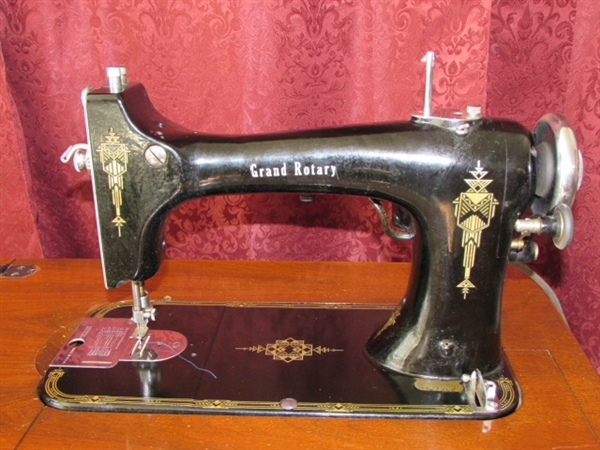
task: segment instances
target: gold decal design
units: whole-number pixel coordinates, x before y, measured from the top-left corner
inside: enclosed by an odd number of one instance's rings
[[[126,222],[121,216],[122,195],[123,187],[123,177],[127,170],[129,149],[126,144],[120,143],[120,137],[115,134],[113,129],[109,128],[109,134],[105,136],[106,141],[100,144],[96,151],[100,152],[100,158],[103,170],[108,176],[108,184],[112,194],[112,202],[115,209],[115,217],[112,221],[118,229],[118,236],[121,237],[121,228]]]
[[[483,178],[488,174],[478,160],[476,169],[470,172],[474,179],[464,179],[470,188],[453,201],[455,208],[454,213],[457,219],[457,226],[463,229],[462,244],[464,251],[463,263],[464,271],[464,280],[456,286],[461,289],[465,300],[469,292],[476,287],[470,280],[471,270],[475,265],[476,250],[480,246],[482,231],[488,227],[495,213],[495,208],[499,203],[494,197],[493,193],[488,192],[486,188],[493,180]]]
[[[146,397],[91,395],[68,394],[62,391],[58,385],[65,372],[61,369],[56,369],[48,374],[43,387],[49,399],[65,408],[88,410],[92,407],[109,405],[113,407],[117,407],[134,410],[140,407],[147,411],[150,404],[156,411],[169,412],[175,407],[194,412],[199,411],[231,410],[236,411],[280,411],[280,402],[258,401],[242,401],[223,399],[202,399]],[[299,412],[319,412],[356,414],[367,414],[371,413],[386,414],[405,414],[409,415],[422,414],[451,415],[473,415],[474,411],[469,405],[431,405],[391,404],[333,403],[299,402],[295,410]]]
[[[387,321],[383,326],[377,333],[375,336],[375,338],[379,337],[386,329],[395,324],[398,317],[400,316],[401,312],[401,308],[405,301],[405,299],[404,299],[400,306],[396,308],[392,315],[389,317]]]
[[[332,349],[319,346],[315,347],[311,344],[307,344],[302,340],[297,340],[291,337],[284,340],[278,340],[274,343],[270,343],[265,346],[257,345],[250,347],[237,347],[236,350],[240,350],[260,353],[264,352],[265,356],[272,356],[274,360],[283,361],[287,363],[294,361],[301,361],[307,356],[313,356],[315,353],[320,354],[332,352],[342,352],[344,349]]]
[[[499,409],[503,410],[505,409],[515,402],[517,395],[515,391],[514,385],[512,381],[506,377],[502,377],[498,380],[498,384],[501,389],[502,393],[500,397],[499,401],[501,408]]]

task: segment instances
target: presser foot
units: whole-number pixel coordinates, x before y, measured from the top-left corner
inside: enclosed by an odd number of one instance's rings
[[[149,298],[149,294],[145,287],[143,282],[139,282],[133,281],[131,285],[132,289],[132,316],[131,320],[136,324],[136,329],[134,332],[133,336],[138,339],[139,345],[142,345],[145,337],[149,329],[148,326],[148,321],[156,321],[156,310],[153,306]]]
[[[165,330],[152,330],[146,333],[143,338],[139,337],[137,326],[132,320],[123,318],[108,318],[88,317],[83,320],[52,361],[49,367],[74,368],[86,368],[109,369],[114,367],[121,362],[161,362],[175,357],[181,354],[187,346],[187,340],[185,336],[175,331]]]

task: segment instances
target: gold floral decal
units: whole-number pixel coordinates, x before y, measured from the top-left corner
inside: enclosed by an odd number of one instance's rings
[[[103,170],[108,176],[108,184],[112,194],[112,202],[114,206],[116,216],[112,221],[118,229],[118,236],[121,237],[121,228],[126,222],[121,216],[122,195],[123,187],[123,177],[127,170],[128,158],[129,150],[126,144],[120,143],[120,137],[115,134],[112,128],[110,128],[105,142],[101,143],[97,150],[100,154],[100,158]]]
[[[278,340],[274,343],[265,344],[267,346],[258,345],[250,347],[237,347],[236,350],[249,351],[259,353],[265,352],[263,353],[267,356],[272,356],[274,361],[275,360],[283,361],[287,363],[303,360],[305,356],[311,356],[315,353],[319,354],[333,352],[342,352],[342,349],[332,349],[319,346],[315,347],[311,344],[307,344],[302,340],[297,340],[291,337],[284,340]]]
[[[495,208],[499,203],[494,197],[493,193],[488,192],[486,188],[493,180],[483,178],[487,173],[478,160],[476,169],[470,172],[474,179],[464,179],[470,188],[453,201],[455,208],[454,213],[457,219],[457,226],[463,229],[462,244],[464,251],[463,263],[464,271],[464,280],[456,286],[461,289],[465,300],[470,290],[476,286],[470,281],[471,270],[475,264],[476,251],[480,244],[482,231],[488,227],[495,213]]]

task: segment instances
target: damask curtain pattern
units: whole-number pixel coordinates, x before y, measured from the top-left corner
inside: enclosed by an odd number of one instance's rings
[[[23,161],[26,157],[19,117],[6,82],[6,71],[2,55],[0,55],[0,143],[2,150],[0,154],[0,228],[2,235],[1,257],[42,257],[42,251],[32,213],[36,206],[31,204],[28,186],[32,185],[24,180],[28,172],[24,170]]]
[[[424,67],[420,60],[428,49],[436,52],[434,107],[460,109],[473,104],[482,105],[486,114],[519,120],[531,128],[542,114],[551,110],[564,111],[575,126],[585,157],[586,178],[574,211],[578,226],[576,242],[561,255],[549,248],[539,269],[558,291],[576,335],[600,371],[597,305],[600,297],[599,277],[590,270],[600,271],[600,262],[583,247],[599,240],[593,232],[598,224],[598,119],[599,17],[593,2],[553,0],[508,1],[392,0],[133,0],[119,1],[97,0],[0,0],[0,28],[5,75],[0,82],[0,111],[2,115],[1,256],[98,257],[90,179],[61,164],[58,157],[70,144],[86,141],[79,92],[85,87],[105,84],[105,66],[127,66],[129,79],[144,83],[156,108],[175,122],[208,133],[244,134],[407,119],[422,107]],[[302,202],[297,195],[262,194],[208,198],[187,203],[173,211],[167,227],[168,258],[390,261],[410,259],[411,246],[384,236],[378,216],[365,198],[318,195],[312,202]]]
[[[600,113],[600,9],[595,1],[514,2],[494,1],[492,7],[488,99],[488,113],[493,116],[510,117],[523,123],[531,129],[542,115],[550,111],[561,111],[572,124],[582,153],[585,169],[582,185],[573,208],[576,230],[574,242],[565,251],[559,252],[548,242],[542,247],[540,259],[533,268],[546,279],[558,295],[571,328],[600,374],[600,237],[596,231],[600,228]]]

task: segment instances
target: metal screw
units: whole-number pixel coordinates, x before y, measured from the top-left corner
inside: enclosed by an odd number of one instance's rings
[[[150,146],[145,150],[144,155],[146,161],[151,167],[158,168],[162,167],[166,163],[168,155],[165,149],[159,145],[154,144]]]
[[[301,194],[300,193],[299,198],[301,202],[307,202],[305,203],[311,202],[314,200],[315,196],[312,194]]]
[[[280,407],[285,410],[294,410],[298,405],[298,403],[296,399],[292,398],[285,398],[280,401]]]
[[[119,67],[107,67],[106,71],[108,82],[109,89],[110,93],[116,94],[122,92],[124,89],[123,80],[127,81],[126,80],[126,75],[124,79],[122,76],[124,68]]]
[[[470,119],[480,119],[482,114],[481,107],[479,106],[467,106],[466,108],[467,118]]]
[[[440,347],[442,352],[445,356],[449,356],[452,355],[455,349],[456,345],[454,342],[447,340],[440,342]]]

